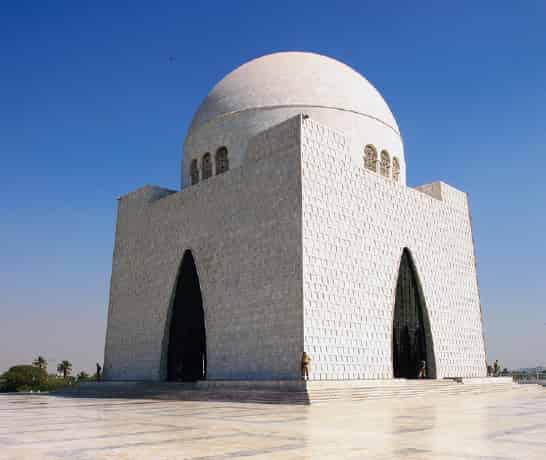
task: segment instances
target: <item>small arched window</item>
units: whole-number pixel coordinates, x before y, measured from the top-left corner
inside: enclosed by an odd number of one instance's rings
[[[398,182],[400,177],[400,165],[399,161],[397,157],[393,157],[392,173],[392,177],[394,181]]]
[[[226,147],[222,147],[217,150],[215,158],[216,168],[216,173],[217,175],[225,172],[229,170],[229,164],[228,151]]]
[[[391,165],[390,160],[390,156],[387,151],[383,150],[381,153],[380,170],[380,174],[385,177],[389,177],[390,175],[390,171]]]
[[[213,167],[212,163],[211,154],[206,152],[203,156],[202,161],[202,179],[204,180],[210,178],[212,175],[212,167]]]
[[[365,168],[372,171],[377,172],[377,151],[373,145],[366,145],[365,149],[364,150],[364,158]]]
[[[190,167],[191,183],[193,185],[197,184],[199,181],[199,172],[198,163],[197,159],[192,159]]]

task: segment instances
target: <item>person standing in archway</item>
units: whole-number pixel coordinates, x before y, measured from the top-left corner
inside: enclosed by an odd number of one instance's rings
[[[500,365],[498,361],[499,360],[495,360],[494,364],[493,365],[493,375],[494,377],[498,377],[500,373]]]
[[[422,379],[426,378],[426,362],[425,360],[421,360],[419,369],[418,378]]]
[[[309,380],[309,367],[311,360],[310,356],[304,351],[302,355],[301,367],[302,373],[302,379],[305,380]]]

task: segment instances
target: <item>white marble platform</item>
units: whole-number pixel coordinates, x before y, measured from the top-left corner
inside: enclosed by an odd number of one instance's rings
[[[402,400],[387,400],[360,402],[337,402],[332,404],[307,406],[248,404],[217,402],[62,398],[43,395],[0,395],[0,459],[5,460],[50,460],[54,459],[91,460],[129,459],[133,460],[216,459],[404,459],[408,460],[447,459],[486,460],[546,459],[546,390],[537,386],[524,385],[516,391],[474,395],[440,396]]]

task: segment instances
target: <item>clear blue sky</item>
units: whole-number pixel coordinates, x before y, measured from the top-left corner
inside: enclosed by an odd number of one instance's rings
[[[42,354],[53,364],[64,358],[73,361],[75,370],[93,370],[95,361],[102,361],[117,197],[147,183],[178,188],[182,141],[191,118],[201,100],[223,75],[251,58],[281,50],[308,50],[332,56],[359,70],[383,93],[398,121],[405,143],[409,185],[416,185],[440,179],[469,193],[472,207],[479,274],[489,356],[511,367],[546,364],[546,243],[546,158],[546,3],[542,1],[350,2],[254,2],[129,2],[112,7],[113,2],[3,2],[0,23],[0,370]]]

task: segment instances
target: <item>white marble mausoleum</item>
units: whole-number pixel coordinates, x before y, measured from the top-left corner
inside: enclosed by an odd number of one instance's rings
[[[255,59],[232,71],[211,90],[197,111],[184,143],[180,191],[147,185],[119,198],[105,349],[104,376],[110,380],[299,380],[303,351],[311,355],[310,380],[330,380],[415,378],[424,362],[427,378],[485,377],[486,360],[470,211],[466,193],[439,181],[413,188],[407,186],[403,143],[397,122],[381,94],[359,73],[334,59],[311,53],[282,52]]]

